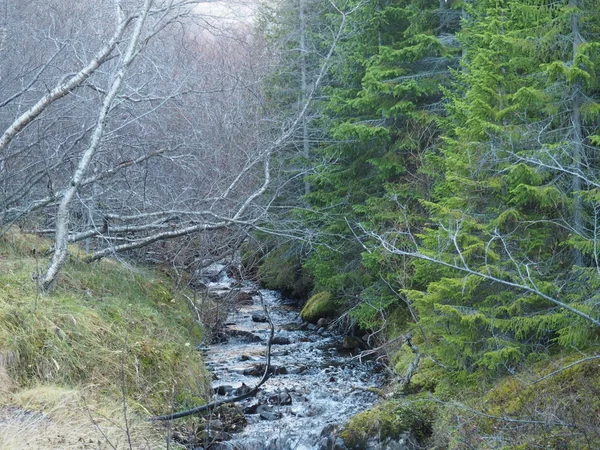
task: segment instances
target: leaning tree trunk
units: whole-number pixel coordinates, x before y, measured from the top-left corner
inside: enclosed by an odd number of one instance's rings
[[[143,27],[153,0],[145,0],[142,10],[119,68],[103,101],[93,133],[88,147],[83,154],[59,205],[56,220],[55,249],[51,262],[43,278],[41,287],[44,292],[50,291],[66,259],[69,229],[69,219],[71,207],[71,202],[78,190],[83,180],[91,162],[101,142],[109,112],[120,88],[129,67],[137,54],[137,49]]]

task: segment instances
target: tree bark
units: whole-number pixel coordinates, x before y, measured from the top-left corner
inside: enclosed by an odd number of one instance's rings
[[[581,115],[581,108],[583,100],[583,95],[581,91],[583,87],[582,82],[578,80],[574,84],[572,91],[572,111],[571,116],[572,134],[572,155],[574,172],[580,173],[584,156],[583,133],[583,127]],[[582,187],[581,178],[578,176],[573,176],[571,186],[573,198],[573,210],[572,217],[574,230],[577,234],[582,235],[584,231],[583,220],[583,209],[580,194]],[[573,43],[572,54],[572,62],[575,66],[575,61],[578,50],[583,41],[582,37],[580,33],[578,12],[579,10],[579,0],[571,0],[570,6],[576,10],[571,13],[572,39]],[[580,250],[575,248],[573,251],[574,265],[582,267],[584,263],[583,256]]]
[[[0,139],[0,153],[7,147],[15,136],[42,113],[50,105],[68,94],[87,80],[109,57],[121,39],[128,25],[133,18],[127,17],[120,21],[115,32],[109,41],[94,57],[91,61],[74,76],[65,82],[61,83],[44,96],[34,105],[26,111],[11,124],[4,132]]]
[[[124,78],[137,53],[137,48],[146,19],[153,0],[145,0],[125,54],[120,67],[103,102],[89,146],[83,154],[68,187],[65,192],[59,205],[56,220],[55,251],[47,271],[42,280],[42,290],[46,292],[50,291],[59,272],[66,259],[69,233],[69,219],[71,202],[83,181],[88,168],[101,142],[110,109],[119,91]]]

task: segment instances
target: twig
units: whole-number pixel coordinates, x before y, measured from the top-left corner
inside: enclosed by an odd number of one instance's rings
[[[259,389],[271,376],[270,370],[271,350],[272,341],[274,336],[274,327],[263,298],[259,291],[259,293],[264,311],[270,326],[270,333],[266,350],[266,361],[264,374],[258,384],[251,390],[243,394],[227,399],[216,401],[211,403],[175,413],[159,416],[155,416],[148,419],[151,421],[158,421],[171,420],[189,416],[195,414],[206,411],[210,411],[219,406],[225,404],[237,402],[255,395]]]
[[[532,382],[531,384],[535,384],[551,377],[580,363],[592,360],[599,359],[600,359],[600,355],[596,355],[588,357],[576,361],[568,365],[554,371]]]

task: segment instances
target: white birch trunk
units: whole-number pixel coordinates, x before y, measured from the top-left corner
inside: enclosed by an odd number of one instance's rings
[[[75,171],[68,187],[65,191],[58,208],[56,220],[55,251],[47,271],[42,280],[42,290],[46,292],[50,291],[58,274],[64,263],[67,255],[67,247],[69,235],[69,221],[71,201],[77,192],[84,178],[88,168],[101,142],[103,135],[107,118],[113,102],[119,91],[128,69],[137,54],[137,46],[153,0],[145,0],[141,13],[138,19],[125,54],[119,68],[105,97],[88,147],[83,154]]]

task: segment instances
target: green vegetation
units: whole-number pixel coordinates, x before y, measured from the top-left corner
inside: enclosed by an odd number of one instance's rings
[[[82,424],[87,420],[90,429],[94,428],[90,417],[82,407],[98,408],[102,414],[116,410],[121,418],[123,395],[130,409],[131,420],[138,422],[149,413],[163,413],[170,408],[180,408],[203,403],[209,381],[195,348],[202,336],[189,311],[185,299],[174,293],[168,278],[152,270],[125,266],[110,260],[89,264],[77,262],[77,249],[72,249],[73,256],[63,272],[57,288],[49,296],[40,296],[32,279],[47,261],[37,258],[48,246],[47,240],[17,232],[9,232],[0,241],[0,376],[10,388],[0,393],[0,417],[13,408],[16,412],[29,410],[55,414],[57,423],[65,419],[59,412],[72,416],[79,414],[79,434],[91,433]],[[143,424],[144,433],[150,437],[156,433]],[[0,436],[7,448],[11,445],[6,436]]]
[[[316,323],[321,318],[330,318],[335,317],[338,312],[338,308],[335,301],[329,292],[321,292],[312,296],[305,304],[300,314],[300,317],[307,322]]]
[[[340,433],[341,437],[349,448],[359,450],[365,448],[369,439],[376,437],[382,442],[388,439],[397,439],[405,433],[413,439],[423,442],[432,434],[432,420],[431,407],[425,403],[417,401],[413,402],[394,400],[389,400],[370,410],[358,414],[349,420]]]
[[[276,289],[281,291],[283,295],[294,298],[301,299],[306,299],[312,288],[312,280],[309,273],[302,269],[303,251],[293,244],[287,243],[276,247],[266,255],[259,266],[258,275],[262,285],[268,289]]]
[[[363,329],[378,333],[399,381],[405,377],[415,359],[414,348],[395,345],[408,335],[420,353],[419,365],[409,382],[399,382],[408,402],[427,393],[434,408],[433,433],[424,443],[432,448],[546,448],[593,448],[600,437],[600,426],[580,419],[596,410],[597,351],[600,339],[598,230],[600,226],[600,151],[600,3],[596,0],[542,1],[538,0],[460,1],[385,0],[349,3],[358,8],[347,16],[348,33],[335,50],[327,84],[314,106],[318,119],[311,124],[325,137],[313,145],[306,169],[309,186],[296,216],[317,240],[300,261],[301,269],[314,279],[313,294],[335,298],[338,309]],[[395,412],[378,427],[366,426],[368,413],[351,425],[363,431],[346,437],[359,449],[369,433],[373,439],[402,412]],[[309,25],[321,30],[338,22],[335,14]],[[303,317],[316,306],[314,301],[307,303]],[[535,380],[567,367],[541,382]]]

